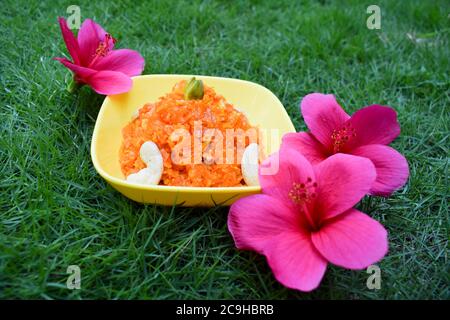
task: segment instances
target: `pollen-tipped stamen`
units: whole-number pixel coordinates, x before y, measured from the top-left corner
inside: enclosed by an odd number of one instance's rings
[[[295,205],[299,208],[300,212],[304,215],[308,222],[309,227],[312,230],[316,230],[317,226],[316,222],[310,212],[311,208],[308,208],[308,206],[317,196],[316,190],[318,186],[316,182],[310,177],[307,177],[306,181],[301,183],[294,182],[288,194],[289,197]]]
[[[97,47],[95,52],[94,57],[89,66],[90,66],[94,65],[97,60],[102,57],[104,57],[111,51],[110,47],[110,43],[111,41],[114,45],[116,43],[116,39],[111,36],[110,34],[106,34],[105,37],[104,41],[100,41]]]
[[[349,140],[357,136],[356,135],[355,129],[348,124],[347,124],[342,127],[342,128],[337,130],[333,130],[331,137],[333,141],[333,150],[336,154],[337,153],[343,150],[344,146],[348,143]]]
[[[313,199],[316,197],[316,191],[317,183],[312,181],[312,177],[308,177],[306,181],[307,182],[301,183],[294,182],[291,189],[288,194],[290,199],[296,204],[307,204]]]

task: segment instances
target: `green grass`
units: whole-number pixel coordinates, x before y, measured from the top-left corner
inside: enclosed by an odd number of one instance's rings
[[[118,46],[139,50],[146,60],[145,74],[200,74],[238,78],[257,82],[272,90],[281,100],[299,130],[306,128],[298,113],[298,103],[304,95],[313,91],[334,93],[347,111],[352,112],[365,105],[376,103],[393,106],[398,112],[403,133],[393,144],[409,160],[411,175],[408,185],[389,198],[365,198],[360,207],[385,225],[389,232],[390,252],[381,263],[382,289],[374,292],[366,288],[367,273],[330,266],[318,290],[307,294],[287,289],[276,282],[264,258],[252,252],[236,251],[226,226],[227,208],[172,208],[134,203],[113,190],[95,171],[90,159],[90,140],[102,97],[85,88],[73,96],[64,90],[67,71],[51,58],[66,53],[56,20],[57,15],[66,15],[67,1],[7,1],[0,6],[0,79],[1,83],[0,126],[0,298],[89,299],[181,298],[330,299],[351,298],[374,299],[438,298],[449,299],[449,221],[448,206],[449,88],[449,48],[450,6],[448,1],[377,1],[382,10],[382,30],[366,29],[366,8],[374,1],[275,1],[226,1],[150,2],[136,5],[134,1],[79,1],[83,18],[94,18],[119,40]],[[82,274],[82,290],[65,289],[67,265],[79,264]],[[408,33],[427,40],[421,42],[410,40]]]

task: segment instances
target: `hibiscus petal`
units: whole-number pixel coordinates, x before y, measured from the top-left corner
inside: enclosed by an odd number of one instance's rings
[[[228,227],[238,248],[254,250],[266,256],[269,264],[277,280],[287,287],[309,292],[318,286],[325,272],[327,263],[325,259],[320,255],[312,244],[309,233],[300,228],[298,221],[299,215],[285,206],[282,201],[269,196],[260,194],[240,199],[231,206],[228,218]]]
[[[79,48],[78,43],[74,35],[70,29],[68,28],[67,23],[65,19],[61,17],[58,17],[58,20],[63,38],[66,45],[67,49],[75,64],[80,64],[79,52]]]
[[[86,80],[87,84],[91,86],[97,93],[107,95],[111,95],[124,93],[129,91],[132,86],[132,82],[131,78],[124,74],[120,72],[112,71],[98,71],[88,78]]]
[[[228,228],[234,239],[236,246],[240,249],[255,250],[261,252],[267,243],[280,234],[286,232],[299,232],[300,224],[300,215],[286,206],[283,202],[276,198],[263,194],[256,194],[238,200],[232,204],[228,217]]]
[[[301,110],[304,120],[311,132],[315,137],[318,140],[330,151],[332,147],[332,141],[331,137],[334,130],[340,128],[350,117],[341,107],[337,102],[333,94],[329,94],[312,93],[314,94],[309,94],[304,97],[301,102]]]
[[[409,175],[409,170],[407,161],[403,155],[402,155],[394,149],[388,146],[377,144],[372,145],[367,145],[359,147],[353,150],[352,154],[363,157],[369,158],[375,166],[377,177],[371,188],[370,193],[376,195],[388,196],[394,191],[405,184]]]
[[[129,76],[133,76],[140,75],[143,70],[145,62],[143,57],[136,51],[128,49],[121,49],[117,50],[111,51],[108,55],[103,58],[98,60],[92,67],[97,70],[105,70],[118,71],[123,73]]]
[[[86,19],[82,24],[77,37],[80,50],[80,56],[83,65],[88,65],[94,57],[97,49],[101,40],[103,42],[107,33],[102,27],[90,19]]]
[[[377,105],[373,105],[361,109],[354,113],[348,123],[355,131],[355,137],[350,139],[346,147],[349,149],[355,148],[362,145],[373,144],[388,144],[394,140],[400,133],[400,126],[397,120],[397,116],[396,112],[393,108]]]
[[[300,132],[296,133],[288,133],[283,136],[282,142],[286,147],[293,148],[298,151],[302,153],[305,158],[314,165],[319,163],[327,158],[327,152],[323,145],[311,134],[306,132]]]
[[[310,291],[315,289],[320,283],[326,270],[327,262],[317,251],[312,243],[309,234],[292,233],[285,233],[280,235],[266,247],[262,253],[266,256],[268,263],[272,270],[276,279],[286,287],[304,291]]]
[[[88,68],[82,67],[73,63],[65,58],[61,58],[57,57],[53,59],[56,60],[60,62],[69,69],[74,72],[77,78],[85,82],[87,82],[84,80],[96,73],[98,71]]]
[[[289,205],[293,204],[292,200],[289,196],[289,193],[293,187],[294,184],[304,183],[315,180],[314,172],[311,165],[299,151],[283,144],[282,144],[279,152],[273,154],[265,160],[264,160],[259,169],[259,179],[262,190],[262,192],[284,201]],[[272,168],[277,169],[272,172],[267,168]]]
[[[375,167],[369,159],[345,154],[337,154],[328,158],[316,166],[314,168],[318,186],[317,192],[318,192],[315,211],[320,214],[321,221],[328,219],[343,213],[354,206],[364,195],[368,193],[376,177]]]
[[[316,249],[330,262],[338,266],[351,269],[362,269],[381,260],[387,252],[388,246],[387,232],[381,224],[358,210],[352,209],[344,214],[330,221],[317,232],[312,233],[312,241]]]

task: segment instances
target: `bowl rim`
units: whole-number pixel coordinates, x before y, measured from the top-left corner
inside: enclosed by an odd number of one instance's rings
[[[205,192],[214,193],[229,193],[254,192],[261,192],[261,186],[220,187],[204,187],[182,186],[152,185],[145,185],[129,182],[123,179],[120,179],[109,174],[100,166],[96,152],[97,139],[95,138],[98,134],[99,128],[99,119],[102,119],[105,111],[105,105],[111,100],[110,96],[106,96],[101,106],[95,122],[95,124],[91,139],[91,148],[90,146],[91,159],[97,172],[106,180],[114,184],[122,187],[131,188],[142,190],[176,192],[205,193]],[[219,79],[224,81],[241,82],[250,84],[259,87],[271,95],[283,106],[282,111],[282,116],[288,120],[292,133],[296,131],[291,119],[278,97],[272,92],[272,91],[260,84],[250,81],[232,78],[202,75],[174,74],[149,74],[131,77],[131,79],[139,79],[159,77],[163,78],[178,77],[196,77],[208,79]]]

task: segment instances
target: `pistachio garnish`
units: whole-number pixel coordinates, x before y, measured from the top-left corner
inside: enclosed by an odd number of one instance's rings
[[[203,84],[202,80],[196,80],[194,76],[186,85],[184,93],[184,96],[185,100],[203,99],[204,91]]]

